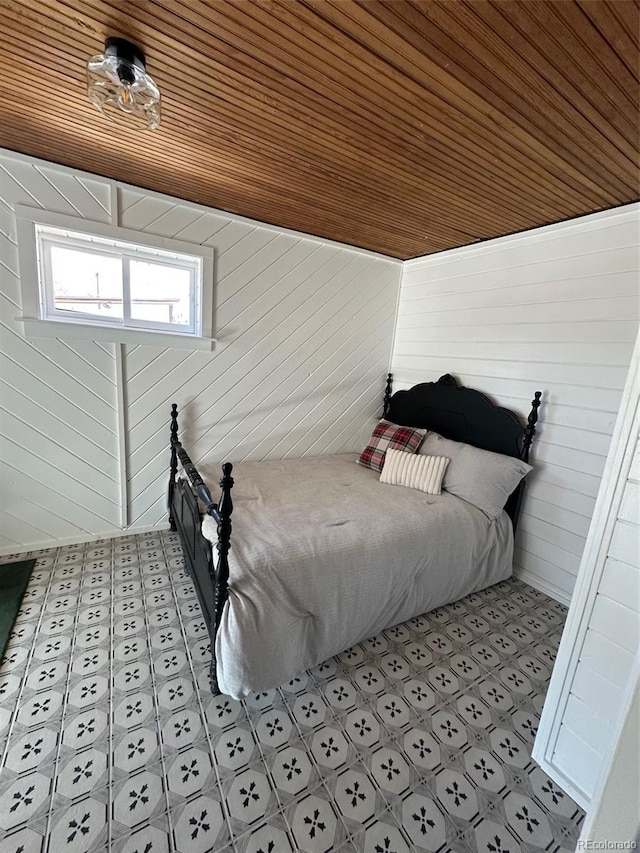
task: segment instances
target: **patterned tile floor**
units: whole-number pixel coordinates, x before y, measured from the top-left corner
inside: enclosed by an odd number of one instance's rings
[[[509,581],[387,631],[325,663],[283,687],[239,703],[208,691],[208,639],[192,584],[184,573],[176,535],[163,533],[41,551],[0,672],[0,853],[111,851],[118,853],[204,852],[273,853],[331,851],[377,853],[436,851],[507,853],[574,849],[582,817],[580,809],[531,761],[530,751],[566,609],[521,582]]]

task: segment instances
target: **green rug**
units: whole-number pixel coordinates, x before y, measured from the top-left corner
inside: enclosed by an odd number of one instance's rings
[[[10,634],[32,571],[36,562],[35,558],[23,561],[0,565],[0,659],[2,658]]]

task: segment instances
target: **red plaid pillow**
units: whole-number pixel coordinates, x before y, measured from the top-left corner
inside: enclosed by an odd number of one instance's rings
[[[370,440],[357,461],[361,465],[376,471],[382,471],[387,449],[391,448],[413,453],[417,451],[426,434],[426,430],[400,426],[383,419],[375,426]]]

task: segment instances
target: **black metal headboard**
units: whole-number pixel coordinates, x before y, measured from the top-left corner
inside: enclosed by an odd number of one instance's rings
[[[537,411],[540,404],[541,393],[536,391],[526,427],[513,411],[496,406],[484,393],[460,386],[452,375],[446,374],[436,382],[418,384],[409,389],[391,394],[391,374],[388,375],[383,415],[392,422],[405,426],[424,428],[438,433],[449,439],[466,443],[482,449],[518,458],[527,461],[537,422]],[[515,528],[523,495],[523,481],[510,497],[505,507],[513,522]]]

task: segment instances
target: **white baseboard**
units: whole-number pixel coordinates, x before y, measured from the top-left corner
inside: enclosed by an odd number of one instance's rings
[[[517,567],[514,570],[514,577],[518,578],[536,589],[546,594],[557,601],[568,607],[571,601],[571,596],[563,590],[547,581],[540,578],[536,575],[528,570]]]
[[[92,535],[88,534],[72,537],[36,542],[18,548],[8,547],[0,548],[0,557],[11,555],[23,555],[33,552],[56,548],[64,546],[99,541],[98,540],[119,538],[168,529],[168,521],[160,524],[145,526],[134,526],[124,529],[114,529]]]

